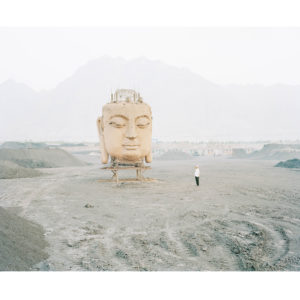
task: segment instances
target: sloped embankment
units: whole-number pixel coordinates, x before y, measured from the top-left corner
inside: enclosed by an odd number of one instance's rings
[[[41,226],[27,220],[16,215],[1,207],[0,208],[0,271],[27,271],[32,270],[34,265],[48,258],[48,254],[44,252],[44,248],[48,245],[44,238],[43,229]]]
[[[34,148],[49,148],[47,144],[42,142],[37,143],[31,142],[21,142],[11,141],[7,141],[0,145],[0,148],[3,149],[17,149]]]
[[[275,165],[275,167],[293,168],[300,168],[300,160],[298,159],[291,159],[293,160],[282,161]]]
[[[158,160],[190,160],[194,158],[189,154],[185,152],[176,150],[170,150],[161,155],[162,156],[157,157]]]
[[[235,149],[233,152],[233,158],[257,159],[260,160],[287,160],[296,158],[300,159],[300,145],[296,144],[266,144],[261,150],[255,151],[248,154],[246,152],[244,149]]]
[[[24,178],[40,176],[42,174],[40,171],[33,169],[29,168],[25,168],[13,162],[4,160],[0,161],[0,179],[5,179],[20,178]]]
[[[69,153],[61,149],[0,149],[0,160],[5,160],[10,161],[19,165],[26,168],[50,168],[61,167],[82,166],[86,164],[79,160]]]

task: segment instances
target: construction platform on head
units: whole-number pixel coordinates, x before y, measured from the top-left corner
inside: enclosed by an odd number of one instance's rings
[[[152,168],[150,166],[146,166],[142,163],[132,163],[132,164],[113,162],[111,166],[101,168],[101,169],[108,170],[112,171],[113,175],[111,179],[101,179],[97,181],[102,182],[116,182],[117,184],[123,182],[151,182],[156,181],[156,179],[150,178],[145,178],[142,173]],[[136,178],[119,178],[119,176],[118,172],[122,170],[136,170]]]

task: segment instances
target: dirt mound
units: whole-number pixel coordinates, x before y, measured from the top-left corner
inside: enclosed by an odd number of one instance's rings
[[[194,158],[189,154],[185,152],[176,150],[170,150],[161,155],[162,156],[157,157],[158,160],[190,160]]]
[[[69,153],[61,149],[0,149],[0,160],[6,160],[11,161],[19,165],[26,168],[52,168],[59,167],[82,166],[86,164],[79,160]]]
[[[296,158],[300,159],[300,145],[296,144],[266,144],[262,149],[248,154],[246,154],[246,151],[241,151],[244,149],[234,149],[232,157],[235,158],[257,159],[262,160],[287,160]]]
[[[300,160],[298,159],[291,159],[293,160],[288,160],[284,162],[282,161],[275,165],[275,167],[293,168],[300,168]]]
[[[58,146],[63,147],[82,147],[87,145],[83,143],[82,143],[63,143]]]
[[[33,177],[40,176],[42,173],[37,170],[34,170],[29,168],[25,168],[17,164],[10,161],[1,161],[0,159],[0,179],[4,179],[21,178]]]
[[[25,271],[32,270],[34,265],[48,258],[48,255],[44,252],[44,248],[48,245],[44,239],[43,230],[41,226],[27,220],[16,215],[1,207],[0,208],[0,271]]]
[[[241,148],[234,148],[236,149],[232,149],[232,158],[246,158],[247,156],[246,150]]]
[[[5,149],[23,149],[30,148],[28,149],[37,148],[48,148],[48,145],[44,143],[40,143],[26,142],[23,143],[21,142],[7,141],[9,142],[4,142],[4,143],[0,145],[0,148]]]

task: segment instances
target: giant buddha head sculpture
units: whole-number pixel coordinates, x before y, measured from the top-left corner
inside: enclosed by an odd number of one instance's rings
[[[144,160],[148,163],[152,161],[151,143],[152,139],[152,115],[150,106],[148,104],[144,103],[140,95],[133,90],[126,90],[122,89],[117,91],[111,95],[111,101],[102,107],[102,117],[97,118],[97,125],[99,134],[100,142],[101,157],[102,163],[107,163],[110,155],[112,161],[116,160],[120,162],[129,163],[133,163],[140,162]]]

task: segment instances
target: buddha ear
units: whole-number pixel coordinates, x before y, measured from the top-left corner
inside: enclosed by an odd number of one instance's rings
[[[152,151],[151,151],[145,156],[145,160],[147,163],[151,163],[152,161]]]
[[[106,150],[104,141],[103,130],[103,125],[102,118],[100,117],[98,117],[97,121],[97,125],[98,131],[100,142],[100,146],[101,160],[103,164],[109,163],[108,162],[108,160],[109,156]]]

